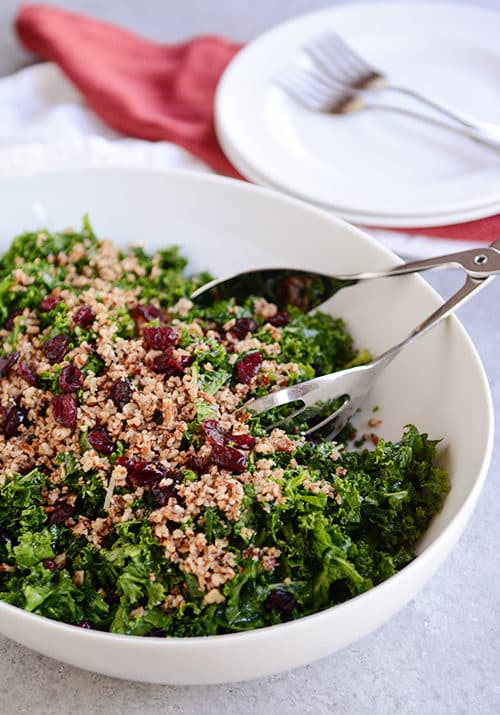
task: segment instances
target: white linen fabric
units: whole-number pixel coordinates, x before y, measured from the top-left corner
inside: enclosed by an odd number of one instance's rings
[[[191,170],[213,173],[211,168],[182,148],[168,142],[152,142],[124,137],[109,127],[87,106],[83,97],[54,63],[41,63],[23,69],[12,75],[0,79],[0,178],[68,168],[98,166],[171,168]],[[455,241],[410,235],[398,232],[369,229],[370,233],[392,250],[406,258],[436,255],[475,245],[470,241]]]

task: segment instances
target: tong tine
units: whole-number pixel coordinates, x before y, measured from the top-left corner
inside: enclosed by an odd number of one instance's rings
[[[310,439],[314,434],[324,432],[326,427],[331,426],[328,436],[321,435],[323,439],[333,439],[342,429],[357,410],[366,400],[378,377],[402,350],[427,332],[453,312],[479,290],[486,286],[495,276],[477,278],[467,276],[464,285],[442,305],[424,320],[405,338],[365,365],[346,369],[287,387],[250,401],[240,409],[251,415],[261,414],[275,407],[286,405],[301,400],[305,405],[286,419],[272,424],[267,429],[271,429],[281,424],[290,426],[292,420],[305,411],[306,407],[324,408],[326,404],[344,398],[344,403],[325,418],[301,431],[301,436]]]
[[[325,439],[329,440],[343,428],[356,411],[357,406],[351,398],[346,396],[344,403],[332,413],[319,422],[314,424],[309,428],[301,432],[302,436],[307,438],[318,432],[325,433],[325,428],[332,424],[332,421],[336,425],[334,430],[329,430],[325,436]]]
[[[287,424],[291,424],[298,416],[304,413],[308,406],[304,404],[302,406],[287,416],[277,420],[270,425],[267,429],[271,430],[277,427],[283,426]]]
[[[319,421],[311,424],[311,426],[305,429],[300,432],[301,436],[305,437],[309,437],[316,432],[325,428],[333,421],[338,419],[342,415],[343,422],[342,427],[346,424],[357,408],[351,404],[350,398],[346,396],[344,402],[336,410]],[[290,414],[271,423],[266,429],[270,432],[273,428],[292,426],[299,416],[303,415],[302,422],[308,423],[307,410],[315,404],[308,405],[304,402],[302,406]],[[340,431],[337,428],[335,432]]]
[[[314,378],[305,382],[286,387],[249,402],[240,409],[256,414],[261,414],[274,408],[301,401],[304,405],[285,418],[274,422],[268,429],[283,425],[292,424],[293,420],[302,415],[307,424],[307,408],[317,408],[316,413],[338,399],[345,400],[340,406],[318,422],[301,431],[302,436],[308,438],[332,425],[327,439],[333,439],[363,403],[367,397],[377,377],[402,350],[453,312],[473,295],[500,274],[500,238],[483,249],[471,249],[446,255],[414,262],[395,268],[401,270],[412,268],[416,270],[425,270],[429,268],[451,266],[459,267],[467,276],[462,287],[425,319],[404,339],[391,347],[367,364]]]

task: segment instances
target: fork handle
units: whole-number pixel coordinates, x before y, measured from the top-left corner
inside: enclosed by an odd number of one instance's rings
[[[446,116],[462,125],[463,131],[460,132],[480,142],[496,148],[500,148],[500,126],[472,118],[467,115],[444,104],[428,97],[415,90],[402,86],[388,84],[383,89],[405,95],[422,103]]]

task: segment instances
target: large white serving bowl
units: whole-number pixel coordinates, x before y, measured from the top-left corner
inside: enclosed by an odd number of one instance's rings
[[[51,657],[101,674],[149,682],[180,684],[220,683],[257,677],[300,666],[338,650],[376,629],[412,598],[437,569],[459,537],[475,505],[488,468],[493,440],[493,411],[488,383],[477,353],[457,319],[451,318],[403,352],[385,372],[358,421],[362,427],[375,404],[380,405],[381,436],[397,440],[408,422],[442,440],[438,459],[450,472],[452,488],[444,506],[419,544],[417,558],[401,572],[364,594],[322,612],[295,621],[248,632],[197,638],[144,638],[91,631],[51,621],[0,602],[0,631],[10,638]],[[277,265],[341,272],[390,266],[399,259],[362,232],[320,210],[268,190],[212,176],[167,171],[95,169],[83,171],[41,174],[0,182],[0,249],[4,249],[16,233],[42,227],[57,229],[79,225],[83,214],[88,213],[97,234],[120,243],[142,242],[149,251],[175,243],[181,245],[194,270],[207,269],[219,275],[238,269]],[[441,301],[434,291],[417,275],[369,283],[343,290],[330,302],[329,309],[344,317],[360,348],[367,347],[375,354],[402,338]]]

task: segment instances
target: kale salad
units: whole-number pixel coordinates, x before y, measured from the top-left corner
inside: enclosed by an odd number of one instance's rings
[[[186,262],[174,247],[149,255],[140,247],[125,251],[95,236],[86,218],[81,231],[24,233],[16,238],[0,262],[0,599],[27,611],[84,628],[141,636],[204,636],[258,628],[309,615],[360,594],[396,573],[415,557],[414,546],[449,492],[448,475],[434,464],[437,442],[409,425],[397,443],[375,438],[369,448],[354,449],[352,442],[309,441],[280,429],[267,430],[265,420],[237,411],[249,398],[370,359],[368,354],[357,352],[342,320],[320,312],[305,314],[290,306],[283,311],[259,296],[249,296],[242,306],[226,300],[205,308],[193,304],[188,297],[209,275],[185,277]]]

